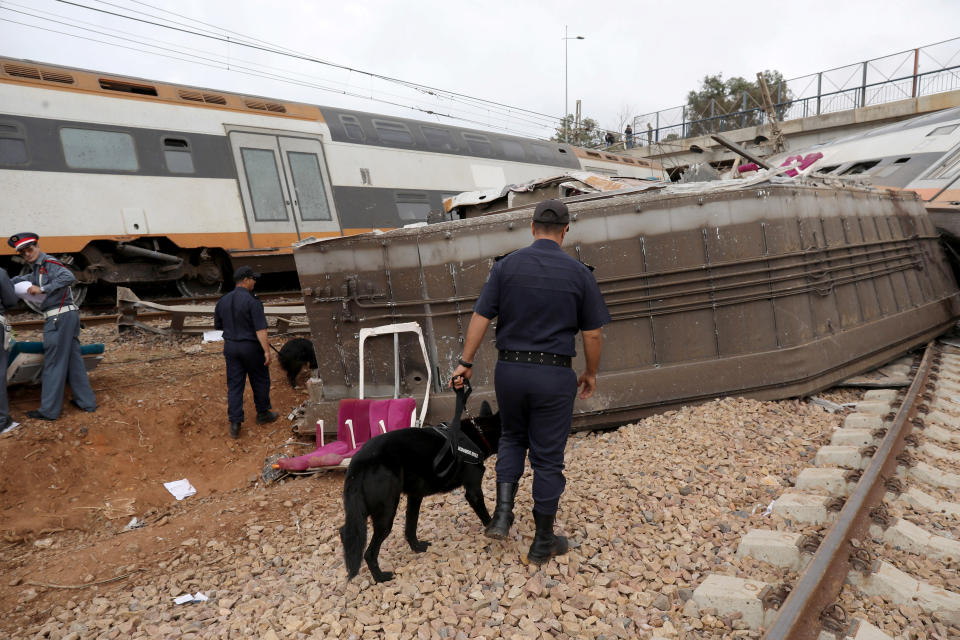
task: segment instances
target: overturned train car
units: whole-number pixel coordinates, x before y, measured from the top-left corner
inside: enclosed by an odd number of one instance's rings
[[[960,311],[957,285],[921,201],[914,194],[861,188],[840,189],[807,182],[784,180],[780,183],[673,185],[640,193],[591,195],[568,200],[573,220],[563,249],[592,266],[613,319],[604,329],[604,347],[596,395],[575,405],[574,429],[621,424],[654,411],[726,394],[772,399],[811,393],[891,359],[949,329]],[[310,382],[309,417],[335,418],[339,399],[358,396],[358,335],[360,328],[415,320],[423,328],[431,361],[425,364],[416,337],[400,337],[397,363],[391,336],[369,341],[364,359],[366,397],[393,395],[398,365],[400,394],[422,395],[428,366],[434,382],[427,423],[436,423],[451,417],[453,397],[442,388],[456,364],[472,309],[495,257],[529,244],[532,206],[512,211],[416,228],[311,242],[294,251],[317,353],[320,377]],[[494,401],[493,374],[497,352],[491,330],[477,356],[473,379],[474,398]],[[582,371],[582,352],[573,365]]]

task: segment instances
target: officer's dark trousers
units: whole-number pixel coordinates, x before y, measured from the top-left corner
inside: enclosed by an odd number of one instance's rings
[[[565,445],[570,431],[573,407],[577,389],[577,376],[571,368],[498,361],[495,371],[495,387],[502,427],[496,466],[497,482],[517,482],[522,475],[527,451],[534,472],[533,483],[534,508],[537,512],[549,515],[557,512],[560,498],[566,484],[563,473]]]
[[[265,355],[259,342],[226,340],[224,344],[224,351],[228,389],[228,416],[230,422],[244,422],[243,397],[247,377],[249,377],[256,409],[259,414],[272,410],[269,396],[270,386],[269,368],[264,364]]]
[[[74,401],[84,410],[94,410],[97,405],[82,356],[79,338],[80,322],[78,312],[74,310],[45,319],[43,331],[43,342],[44,356],[42,374],[41,405],[40,412],[49,418],[59,418],[64,398],[65,385],[69,383]]]
[[[0,373],[2,373],[2,380],[0,380],[0,431],[4,428],[9,418],[9,407],[6,380],[6,371],[8,360],[9,352],[1,348],[6,345],[4,340],[4,344],[0,346],[0,364],[3,364],[0,368]],[[0,328],[0,340],[3,340],[4,331]]]

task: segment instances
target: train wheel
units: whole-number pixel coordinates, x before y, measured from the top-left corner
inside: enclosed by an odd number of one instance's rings
[[[78,307],[82,305],[88,293],[89,285],[87,284],[78,282],[70,287],[73,301]],[[53,257],[58,261],[67,266],[77,268],[74,257],[69,255]],[[29,308],[37,313],[41,312],[40,305],[24,299],[24,303]],[[32,265],[24,263],[21,269],[20,275],[27,275],[31,273],[32,269]]]
[[[177,280],[176,284],[179,291],[184,297],[193,297],[215,295],[223,292],[224,282],[223,269],[219,261],[211,257],[200,255],[195,277],[184,277]]]

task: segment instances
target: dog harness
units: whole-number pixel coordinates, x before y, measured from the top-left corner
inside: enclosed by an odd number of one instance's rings
[[[438,477],[445,481],[452,479],[456,474],[461,464],[465,463],[478,465],[482,464],[485,456],[477,444],[463,434],[461,427],[461,417],[472,388],[468,380],[464,379],[464,387],[455,390],[457,395],[455,413],[450,425],[442,424],[430,428],[445,439],[445,444],[436,455],[433,461],[433,468]]]

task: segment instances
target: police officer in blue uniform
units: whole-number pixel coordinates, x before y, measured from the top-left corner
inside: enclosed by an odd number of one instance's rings
[[[94,412],[97,407],[95,396],[88,378],[86,367],[83,361],[79,339],[80,322],[78,308],[74,303],[70,287],[76,280],[70,269],[41,251],[38,244],[39,238],[36,233],[19,233],[10,237],[7,242],[32,268],[29,274],[13,277],[12,283],[30,282],[28,293],[32,295],[44,295],[39,309],[44,314],[43,341],[44,357],[42,375],[41,405],[39,410],[30,410],[25,414],[33,419],[54,420],[59,418],[62,408],[65,386],[69,382],[72,394],[71,403],[85,412]]]
[[[269,394],[270,388],[269,364],[271,360],[271,353],[267,337],[267,324],[262,302],[252,294],[256,281],[261,275],[248,266],[238,268],[234,275],[236,288],[222,297],[215,306],[214,327],[223,330],[225,360],[227,369],[229,433],[232,438],[238,438],[244,417],[243,398],[246,377],[249,377],[257,412],[256,423],[261,424],[273,422],[279,417],[272,409]]]
[[[0,268],[0,359],[2,379],[0,383],[0,433],[6,432],[16,424],[9,415],[9,408],[6,381],[6,369],[8,362],[9,351],[8,346],[11,341],[11,328],[4,314],[18,303],[19,299],[15,292],[14,287],[6,271]]]
[[[523,474],[527,453],[534,472],[533,485],[535,536],[527,558],[537,565],[568,551],[567,538],[553,534],[555,517],[564,487],[564,450],[570,429],[575,396],[585,399],[593,396],[602,346],[602,326],[611,320],[591,269],[560,249],[569,226],[569,213],[565,204],[557,199],[538,203],[531,226],[534,243],[496,260],[475,306],[460,361],[453,375],[471,378],[473,360],[491,320],[497,317],[496,340],[499,356],[495,371],[495,389],[503,428],[496,465],[497,483],[497,506],[484,534],[495,539],[505,539],[514,520],[513,507],[519,479]],[[575,352],[575,335],[582,331],[586,366],[579,379],[570,366]]]

